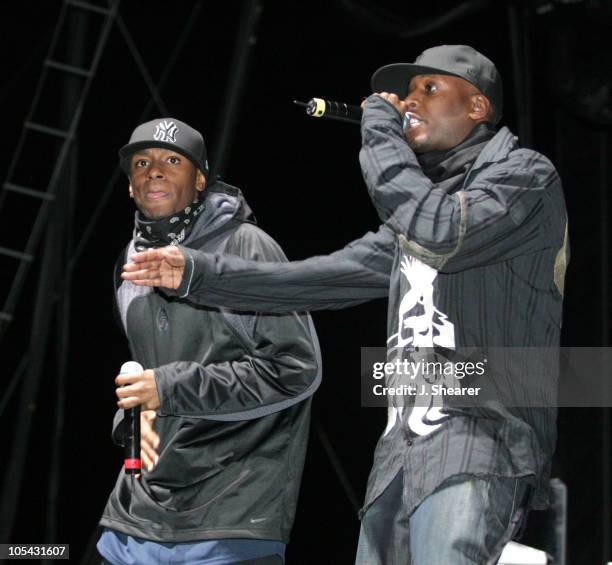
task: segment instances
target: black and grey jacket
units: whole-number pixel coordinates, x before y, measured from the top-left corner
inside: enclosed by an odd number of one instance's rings
[[[294,313],[280,315],[239,312],[228,303],[226,308],[211,308],[198,305],[189,298],[180,298],[121,281],[116,272],[116,299],[134,360],[154,371],[161,403],[154,426],[161,440],[159,461],[151,472],[144,471],[133,492],[131,482],[122,470],[102,516],[101,525],[136,537],[165,542],[175,542],[225,538],[255,538],[288,541],[296,506],[308,436],[311,396],[320,384],[320,361],[317,339],[309,315]],[[252,222],[252,214],[238,189],[219,182],[206,189],[206,206],[185,244],[187,248],[209,253],[219,251],[255,261],[286,261],[280,247]],[[117,413],[113,433],[116,443],[121,443],[122,410]]]
[[[421,346],[456,350],[460,348],[511,349],[553,348],[559,345],[562,311],[563,282],[568,258],[567,220],[560,179],[552,164],[542,154],[517,146],[517,140],[506,127],[497,132],[476,158],[462,184],[447,191],[426,177],[404,137],[398,112],[379,96],[370,97],[363,112],[361,165],[369,193],[382,223],[377,233],[369,233],[333,254],[280,265],[256,264],[225,255],[184,250],[188,269],[178,292],[202,304],[224,305],[238,297],[237,307],[279,312],[295,308],[310,310],[347,307],[388,294],[388,349],[391,356],[416,350]],[[407,473],[405,500],[410,511],[449,477],[462,474],[530,477],[537,489],[529,504],[538,509],[547,503],[547,478],[556,439],[555,409],[495,403],[483,410],[465,408],[447,411],[441,424],[430,425],[431,418],[412,419],[416,411],[390,406],[388,427],[379,441],[366,497],[366,507],[379,496],[400,469]],[[554,392],[555,368],[540,361],[535,368],[520,358],[502,359],[502,381],[513,386],[521,379],[544,383]]]

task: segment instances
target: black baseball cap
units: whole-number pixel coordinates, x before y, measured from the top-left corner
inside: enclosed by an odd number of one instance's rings
[[[483,94],[489,99],[495,111],[495,123],[499,122],[503,109],[503,87],[501,77],[492,61],[471,47],[463,45],[441,45],[423,51],[416,59],[414,63],[397,63],[384,66],[375,71],[371,79],[371,85],[374,92],[389,92],[397,94],[401,98],[406,98],[410,81],[414,76],[426,74],[441,74],[459,77],[471,83]]]
[[[130,169],[130,158],[132,154],[142,149],[155,147],[171,149],[189,158],[199,170],[207,175],[209,169],[208,164],[206,147],[201,133],[182,121],[169,117],[155,119],[137,126],[132,133],[129,142],[119,150],[120,164],[125,173],[129,175]]]

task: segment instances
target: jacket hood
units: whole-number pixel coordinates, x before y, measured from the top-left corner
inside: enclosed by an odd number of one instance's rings
[[[240,189],[220,181],[216,181],[205,188],[204,195],[205,208],[198,218],[185,243],[198,239],[217,230],[231,220],[236,220],[256,224],[256,220],[250,207],[246,201]]]

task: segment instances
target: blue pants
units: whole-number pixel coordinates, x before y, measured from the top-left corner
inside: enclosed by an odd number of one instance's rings
[[[268,556],[245,561],[236,562],[236,565],[282,565],[284,562],[280,556],[276,555],[271,555],[273,556]],[[101,557],[101,565],[112,565],[112,563]]]
[[[411,515],[407,516],[402,504],[403,476],[401,471],[363,516],[356,559],[356,565],[491,565],[496,564],[505,545],[519,529],[525,517],[525,504],[529,486],[524,479],[492,477],[481,478],[462,476],[450,480],[423,501]]]

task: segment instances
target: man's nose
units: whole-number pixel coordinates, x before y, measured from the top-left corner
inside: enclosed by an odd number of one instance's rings
[[[152,179],[155,178],[164,178],[164,175],[163,168],[160,164],[153,162],[155,163],[152,163],[148,170],[148,177]]]
[[[417,109],[420,103],[420,100],[419,100],[417,95],[413,94],[407,96],[404,100],[404,104],[405,104],[407,110],[413,110]]]

